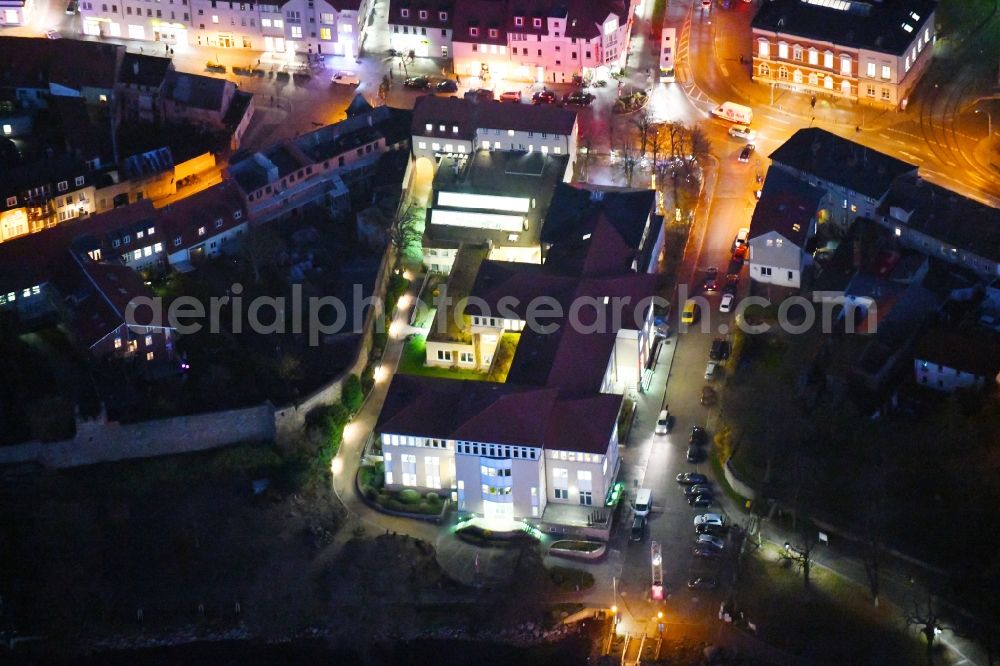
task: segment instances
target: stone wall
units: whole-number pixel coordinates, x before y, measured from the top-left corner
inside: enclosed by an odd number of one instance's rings
[[[269,403],[255,407],[125,424],[98,420],[79,423],[74,439],[52,443],[32,442],[0,448],[0,464],[37,463],[50,467],[63,468],[129,459],[151,457],[205,450],[247,441],[269,441],[274,439],[275,431],[274,409]]]

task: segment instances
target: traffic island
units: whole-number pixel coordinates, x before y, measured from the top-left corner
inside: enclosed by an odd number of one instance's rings
[[[606,551],[607,544],[599,541],[581,540],[561,540],[552,544],[549,549],[548,554],[550,555],[574,559],[589,560],[595,560],[603,557]]]

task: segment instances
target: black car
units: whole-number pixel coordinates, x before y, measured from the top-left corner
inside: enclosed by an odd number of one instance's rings
[[[492,90],[480,88],[482,89],[469,90],[464,95],[464,99],[475,102],[482,101],[494,101],[494,94]]]
[[[436,90],[439,92],[458,92],[458,85],[456,81],[452,80],[444,80],[439,82],[436,86]]]
[[[709,547],[701,546],[695,546],[692,551],[694,556],[697,557],[707,559],[717,559],[721,556],[721,552],[718,551]]]
[[[708,577],[697,577],[689,579],[687,585],[689,589],[696,589],[713,590],[718,587],[718,581],[716,578]]]
[[[706,444],[707,440],[707,433],[703,427],[696,425],[692,427],[689,443],[695,446],[700,446]]]
[[[556,94],[550,90],[544,89],[533,94],[532,99],[533,104],[554,104],[557,100]]]
[[[685,496],[690,497],[700,495],[710,495],[712,492],[711,488],[705,484],[698,484],[685,488]]]
[[[421,76],[413,77],[407,78],[404,82],[405,88],[424,90],[428,89],[430,86],[430,81],[427,77]]]
[[[575,91],[566,95],[563,99],[564,104],[582,106],[588,106],[595,100],[595,96],[593,94],[581,91]]]
[[[695,531],[697,535],[709,534],[713,536],[724,537],[726,533],[726,528],[723,526],[706,523],[695,526]]]
[[[714,502],[714,497],[711,495],[702,494],[688,497],[688,502],[691,507],[704,508],[711,506]]]
[[[752,144],[747,144],[742,150],[739,155],[738,160],[745,163],[749,161],[750,157],[755,150],[755,146]]]
[[[739,275],[731,273],[726,275],[726,283],[723,289],[724,293],[730,293],[735,295],[737,293],[739,284]]]
[[[693,445],[688,448],[687,453],[687,461],[691,463],[697,463],[701,461],[703,457],[703,452],[701,448]]]
[[[706,475],[698,473],[688,472],[686,473],[681,473],[677,475],[676,480],[679,484],[689,485],[704,484],[708,483],[708,479]]]
[[[713,341],[710,351],[710,359],[716,361],[728,359],[730,355],[731,346],[728,340],[717,336]]]

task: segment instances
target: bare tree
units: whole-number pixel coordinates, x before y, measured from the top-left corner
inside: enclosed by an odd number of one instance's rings
[[[618,171],[624,179],[627,187],[631,188],[633,182],[636,169],[639,165],[640,159],[634,148],[629,143],[625,143],[622,152],[616,165]]]
[[[932,666],[934,647],[938,635],[947,629],[952,629],[943,624],[938,614],[936,600],[929,594],[925,605],[914,600],[912,608],[908,613],[906,619],[908,625],[917,627],[926,640],[926,657],[928,666]]]
[[[886,489],[888,476],[880,460],[869,466],[858,480],[856,496],[859,500],[856,512],[858,516],[858,531],[862,538],[862,558],[874,606],[878,607],[880,603],[880,590],[881,571],[885,556],[885,534],[892,520]]]
[[[655,123],[650,128],[648,139],[649,148],[653,164],[653,169],[660,177],[660,162],[663,157],[666,148],[668,132],[663,124]]]
[[[711,153],[711,142],[704,130],[699,126],[695,125],[688,130],[688,138],[689,154],[697,161],[702,161]]]
[[[652,128],[655,124],[654,120],[647,108],[644,108],[634,114],[629,120],[630,125],[634,128],[636,136],[639,141],[639,159],[645,158]]]
[[[408,203],[399,208],[396,214],[390,221],[386,234],[389,242],[394,249],[396,265],[400,262],[408,247],[420,242],[422,235],[423,210],[413,203]]]
[[[250,265],[255,283],[260,283],[263,269],[275,265],[285,246],[281,239],[274,234],[266,225],[250,226],[247,232],[243,234],[240,243],[240,254]]]
[[[810,586],[810,577],[813,552],[818,543],[818,532],[814,525],[809,520],[805,520],[800,523],[800,535],[794,544],[790,541],[785,543],[781,554],[781,558],[797,564],[802,569],[804,586],[808,590]]]

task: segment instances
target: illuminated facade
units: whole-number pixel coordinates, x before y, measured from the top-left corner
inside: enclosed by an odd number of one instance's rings
[[[286,0],[259,0],[255,2],[230,2],[226,0],[166,0],[154,8],[139,0],[85,0],[80,3],[84,34],[161,42],[168,46],[198,45],[224,49],[243,49],[289,55],[302,54],[319,54],[357,57],[368,0]]]
[[[753,38],[753,81],[799,92],[845,98],[877,106],[892,107],[903,105],[930,63],[936,37],[935,20],[936,1],[932,0],[870,2],[866,0],[779,0],[763,4],[752,22]]]
[[[7,27],[25,25],[29,18],[32,6],[32,0],[0,0],[0,28]]]

